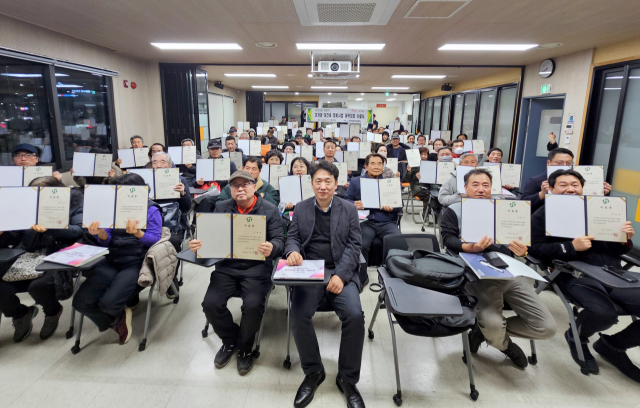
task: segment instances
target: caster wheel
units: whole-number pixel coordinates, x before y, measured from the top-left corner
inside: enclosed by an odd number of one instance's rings
[[[398,406],[398,407],[402,405],[402,398],[397,395],[399,394],[397,394],[393,396],[393,400],[396,406]]]
[[[380,307],[381,310],[386,309],[386,304],[384,303],[382,303]]]
[[[537,363],[537,356],[528,356],[528,360],[529,364],[534,365],[538,364]]]
[[[287,369],[290,369],[291,367],[291,362],[289,360],[285,360],[283,363],[283,367]]]
[[[585,375],[589,375],[590,374],[588,369],[586,368],[581,368],[581,373]]]
[[[425,232],[425,228],[423,226],[421,229],[422,232]]]
[[[368,334],[368,338],[372,340],[374,339],[374,333],[373,331],[369,331]]]
[[[477,390],[473,390],[470,394],[471,399],[474,401],[476,401],[477,400],[479,396],[479,392]]]
[[[173,304],[178,304],[179,300],[179,296],[173,299]]]
[[[75,330],[71,329],[65,333],[67,334],[65,335],[66,339],[69,339],[73,337],[74,331]]]
[[[183,281],[181,278],[179,282],[178,283],[179,288],[180,287],[183,286]]]
[[[258,359],[260,356],[260,351],[256,349],[257,350],[254,350],[252,354],[254,359]]]
[[[74,345],[71,349],[72,354],[75,355],[79,353],[80,351],[80,347],[76,345]]]
[[[203,330],[202,332],[202,336],[203,338],[207,338],[208,336],[208,332],[207,330]]]

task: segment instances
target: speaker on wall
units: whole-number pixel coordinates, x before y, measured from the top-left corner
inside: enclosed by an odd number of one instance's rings
[[[219,81],[215,81],[214,84],[214,86],[220,89],[224,89],[224,85]]]
[[[448,84],[443,84],[441,88],[441,91],[452,91],[452,89],[453,89],[451,85],[447,83]]]

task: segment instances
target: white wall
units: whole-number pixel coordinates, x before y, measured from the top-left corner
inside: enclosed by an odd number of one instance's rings
[[[143,136],[147,145],[164,140],[162,105],[158,62],[152,62],[124,55],[103,47],[33,25],[0,15],[0,47],[41,55],[76,63],[118,71],[121,76],[113,78],[114,88],[114,102],[119,146],[129,146],[129,138],[136,133]],[[137,83],[137,89],[124,88],[123,80]]]
[[[585,104],[593,55],[593,48],[575,53],[555,58],[556,70],[550,78],[544,79],[539,74],[540,61],[526,66],[523,88],[523,97],[539,96],[541,85],[552,84],[552,94],[566,94],[562,125],[562,133],[558,139],[559,146],[568,148],[577,154],[579,150],[583,119],[585,112]],[[565,138],[564,129],[570,114],[575,114],[573,134],[569,144],[565,144]]]
[[[344,93],[333,93],[332,91],[332,95],[328,95],[327,93],[323,93],[319,94],[318,108],[319,107],[323,107],[323,103],[329,103],[327,102],[335,103],[340,102],[344,103],[348,103],[348,94]]]
[[[246,92],[225,86],[224,89],[220,89],[214,86],[214,81],[209,81],[208,86],[208,92],[220,95],[230,96],[237,102],[234,105],[234,113],[235,121],[246,121]]]
[[[394,121],[396,117],[399,117],[402,123],[406,129],[410,129],[410,126],[408,126],[407,115],[412,113],[412,100],[405,101],[393,101],[388,102],[383,99],[379,101],[348,101],[348,108],[357,109],[371,109],[374,115],[375,114],[380,126],[387,126],[390,121]],[[377,108],[376,104],[386,104],[386,108]],[[403,102],[404,102],[404,110],[402,106]]]

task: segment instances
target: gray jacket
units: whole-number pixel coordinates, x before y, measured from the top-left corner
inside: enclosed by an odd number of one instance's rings
[[[455,173],[452,173],[450,177],[443,183],[439,191],[438,201],[445,207],[449,207],[453,203],[461,202],[462,198],[460,194],[457,190],[457,178]],[[504,195],[491,195],[491,199],[505,199]],[[506,197],[507,199],[516,197]]]
[[[361,284],[357,270],[361,248],[361,233],[357,209],[352,203],[334,196],[331,206],[331,249],[335,264],[334,274],[343,279],[345,283],[352,281],[361,289]],[[294,251],[305,257],[305,249],[310,243],[315,223],[315,196],[297,203],[291,225],[288,231],[284,252],[285,256]]]

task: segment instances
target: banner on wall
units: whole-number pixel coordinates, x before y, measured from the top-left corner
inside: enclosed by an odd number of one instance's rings
[[[335,122],[358,123],[372,123],[372,110],[360,109],[336,108],[307,108],[307,121],[312,122]]]

